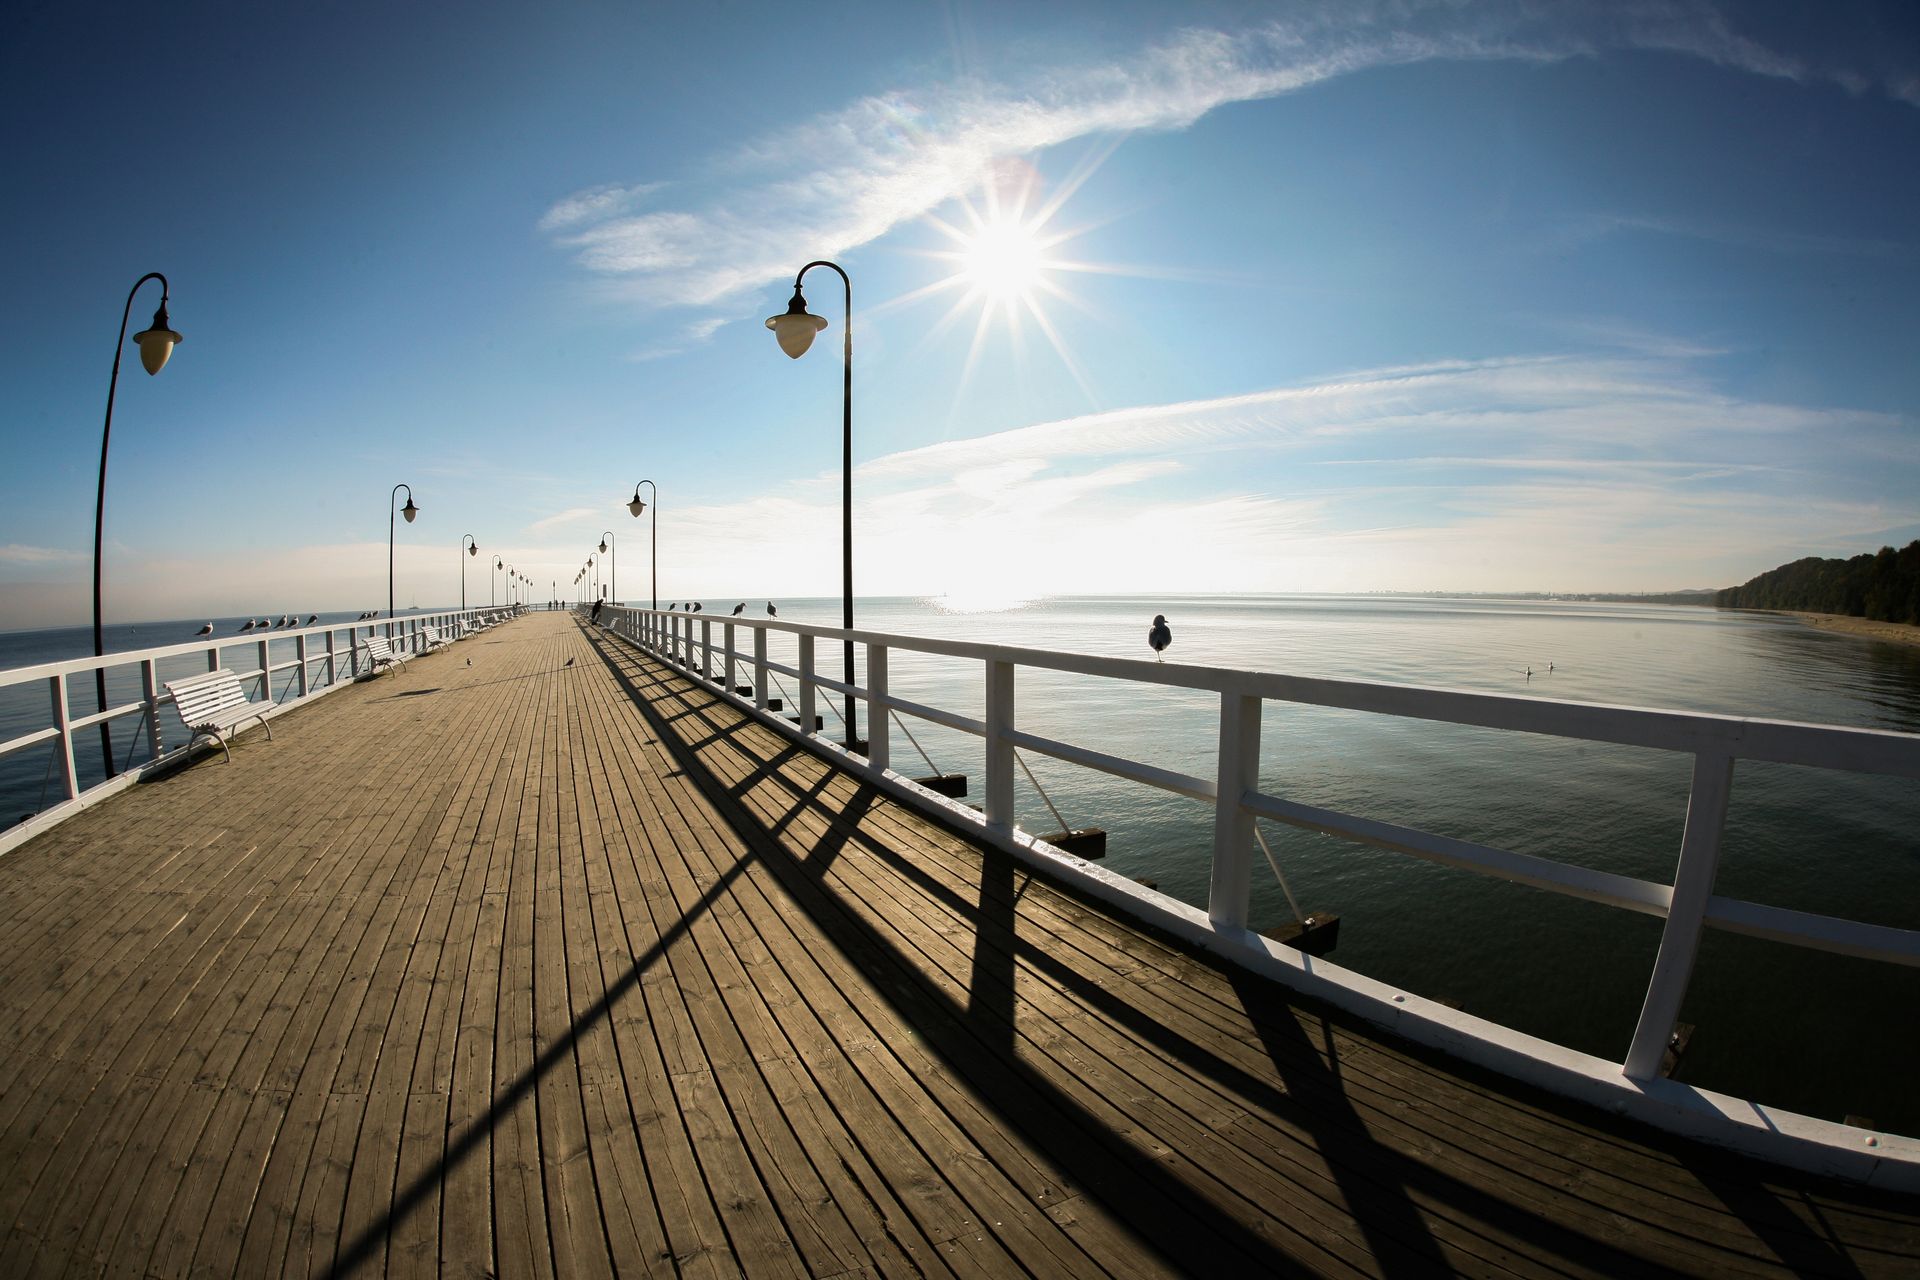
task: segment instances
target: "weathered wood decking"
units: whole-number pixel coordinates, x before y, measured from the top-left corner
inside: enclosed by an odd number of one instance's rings
[[[235,748],[100,805],[0,860],[0,1274],[1015,1275],[1565,1273],[1912,1274],[1920,1260],[1915,1202],[1756,1169],[1403,1049],[1117,922],[885,798],[633,650],[551,615],[531,617],[319,702]]]

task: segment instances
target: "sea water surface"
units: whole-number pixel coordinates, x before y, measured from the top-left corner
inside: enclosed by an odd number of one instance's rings
[[[1140,658],[1154,613],[1171,621],[1170,661],[1317,676],[1920,732],[1920,651],[1816,630],[1779,615],[1605,603],[1399,597],[1192,597],[1048,599],[980,609],[920,598],[859,600],[860,629]],[[1693,763],[1685,755],[1269,702],[1263,715],[1261,789],[1296,801],[1619,874],[1672,881]],[[1660,936],[1660,920],[1265,822],[1261,828],[1302,909],[1341,915],[1336,963],[1541,1037],[1616,1060],[1625,1055]],[[1697,1027],[1679,1079],[1818,1116],[1861,1116],[1888,1130],[1920,1134],[1911,1065],[1920,972],[1708,931],[1681,1018]],[[1744,762],[1738,764],[1716,891],[1726,896],[1907,928],[1920,926],[1920,782]],[[1216,695],[1020,668],[1016,722],[1031,732],[1207,778],[1213,774],[1219,703]],[[1023,752],[1065,823],[1109,831],[1107,867],[1204,907],[1211,846],[1211,806]],[[888,675],[895,695],[977,717],[983,712],[982,664],[894,650]],[[935,770],[971,774],[977,802],[983,752],[978,739],[922,721],[907,722]],[[38,748],[0,762],[1,814],[28,811],[47,762]],[[1270,928],[1292,916],[1276,878],[1256,851],[1253,924]],[[59,632],[0,634],[0,667],[51,659]],[[45,724],[45,691],[0,704],[0,739]],[[1041,833],[1061,824],[1022,774],[1016,780],[1021,825]],[[780,601],[781,619],[838,626],[838,600]],[[143,625],[140,645],[187,642],[198,623]],[[912,742],[896,733],[893,764],[904,772],[928,771]],[[837,698],[821,695],[829,737],[838,732]],[[838,647],[820,644],[819,666],[838,672]],[[794,663],[792,638],[778,636],[774,658]]]

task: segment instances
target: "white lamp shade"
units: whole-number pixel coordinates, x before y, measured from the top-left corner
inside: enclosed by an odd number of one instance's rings
[[[828,326],[826,318],[803,312],[789,312],[767,318],[766,326],[773,331],[781,349],[791,358],[797,358],[807,351],[816,334]]]
[[[153,328],[134,334],[133,341],[139,346],[142,365],[150,376],[158,373],[168,361],[173,347],[182,340],[182,336],[173,330],[165,328]]]

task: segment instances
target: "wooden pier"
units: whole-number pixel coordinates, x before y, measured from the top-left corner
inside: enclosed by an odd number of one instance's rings
[[[190,766],[110,798],[0,860],[0,1275],[1009,1276],[1564,1274],[1911,1275],[1920,1267],[1920,1203],[1757,1165],[1633,1126],[1405,1047],[1112,917],[851,778],[684,676],[564,615],[533,615],[331,696]]]

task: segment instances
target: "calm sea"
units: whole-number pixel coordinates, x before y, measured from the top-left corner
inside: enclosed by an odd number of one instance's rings
[[[1281,596],[1054,599],[967,610],[928,600],[861,600],[861,628],[1141,658],[1154,613],[1167,614],[1175,636],[1170,661],[1920,732],[1920,651],[1836,635],[1771,615],[1580,602]],[[1684,820],[1691,761],[1680,755],[1269,703],[1263,720],[1262,789],[1297,801],[1620,874],[1671,881]],[[1632,1035],[1662,922],[1268,823],[1262,829],[1303,910],[1341,915],[1338,963],[1563,1044],[1618,1060]],[[1891,1130],[1920,1134],[1920,1106],[1910,1085],[1914,1009],[1920,1006],[1920,972],[1708,932],[1682,1019],[1697,1026],[1680,1079],[1821,1116],[1861,1115]],[[1741,899],[1920,929],[1920,783],[1742,762],[1738,765],[1717,892]],[[1016,683],[1022,729],[1200,776],[1212,776],[1217,729],[1217,697],[1022,669]],[[1211,807],[1051,760],[1026,758],[1066,823],[1109,831],[1108,867],[1204,907],[1211,838]],[[984,697],[980,664],[894,652],[889,675],[894,694],[978,717]],[[0,794],[7,817],[34,810],[49,756],[38,749],[0,761]],[[936,769],[981,777],[980,742],[937,725],[908,723]],[[89,652],[89,632],[0,634],[0,667]],[[0,701],[0,739],[46,724],[45,688]],[[1255,857],[1254,924],[1267,928],[1291,917],[1273,873]],[[199,621],[117,629],[109,648],[186,642]],[[1017,806],[1027,830],[1056,829],[1054,814],[1020,775]],[[782,619],[838,625],[838,600],[781,602]],[[895,767],[925,771],[913,745],[896,734]],[[823,645],[820,665],[835,670],[839,656]],[[782,637],[774,657],[794,660]]]

